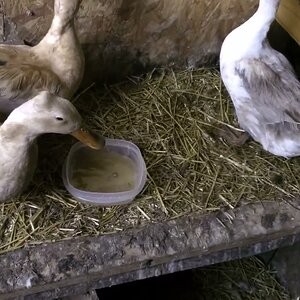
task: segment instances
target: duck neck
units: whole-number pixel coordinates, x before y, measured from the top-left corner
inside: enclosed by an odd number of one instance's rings
[[[74,19],[76,12],[77,14],[78,7],[80,0],[54,0],[54,15],[50,29],[45,37],[42,41],[49,42],[51,43],[51,40],[59,39],[65,35],[76,35],[74,28]]]
[[[84,67],[84,57],[74,25],[74,14],[65,11],[61,11],[56,6],[54,17],[50,28],[48,32],[38,45],[33,48],[37,56],[42,58],[43,61],[48,60],[48,63],[51,68],[69,90],[73,92],[80,83],[82,78]],[[63,97],[70,97],[71,95],[67,94]]]
[[[251,32],[251,30],[257,34],[262,40],[266,38],[268,32],[271,24],[274,21],[279,4],[280,0],[260,0],[259,5],[259,6],[256,12],[249,20],[244,23],[241,27],[246,28],[244,27],[249,28],[249,32]]]
[[[35,139],[38,135],[30,131],[28,127],[25,125],[17,123],[9,122],[5,121],[3,124],[0,128],[0,135],[1,139],[6,141],[5,145],[7,145],[12,144],[17,151],[19,151],[18,148],[27,148],[31,146]]]
[[[41,44],[45,43],[49,44],[56,43],[63,38],[67,36],[72,36],[76,37],[76,33],[74,27],[74,16],[71,17],[71,18],[66,15],[62,14],[55,13],[55,14],[52,21],[51,26],[48,32],[45,36],[40,43]]]

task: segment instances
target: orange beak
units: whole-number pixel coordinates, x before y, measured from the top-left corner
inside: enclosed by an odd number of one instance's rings
[[[81,142],[94,149],[100,149],[104,148],[105,144],[105,138],[87,130],[88,129],[82,128],[79,129],[71,133],[72,137],[73,136]]]

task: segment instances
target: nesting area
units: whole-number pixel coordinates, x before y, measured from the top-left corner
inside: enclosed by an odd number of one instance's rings
[[[82,92],[74,99],[74,103],[89,126],[107,137],[130,140],[140,147],[148,168],[148,179],[144,190],[130,205],[105,208],[85,205],[76,201],[64,188],[61,173],[62,165],[71,146],[75,141],[72,137],[55,135],[44,135],[39,140],[40,159],[38,169],[31,185],[25,193],[17,199],[0,205],[0,253],[17,249],[25,245],[80,236],[104,234],[121,231],[127,228],[142,225],[148,222],[159,222],[195,213],[207,213],[216,211],[225,206],[234,207],[246,201],[273,201],[299,194],[300,166],[298,158],[288,160],[276,157],[264,151],[259,144],[251,141],[240,147],[230,145],[216,133],[222,125],[227,124],[239,130],[234,115],[233,105],[221,81],[219,71],[212,68],[203,68],[196,70],[178,71],[159,69],[140,77],[132,77],[122,83],[100,87],[92,86]]]

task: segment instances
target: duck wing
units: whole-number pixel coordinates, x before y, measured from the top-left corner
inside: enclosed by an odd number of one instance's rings
[[[243,59],[238,62],[235,67],[236,74],[238,74],[242,81],[243,86],[249,95],[253,106],[256,107],[259,112],[262,122],[269,125],[277,123],[281,123],[285,125],[288,123],[300,123],[300,84],[291,66],[284,56],[274,50],[266,53],[259,59]]]
[[[0,67],[0,97],[9,100],[15,100],[19,98],[26,98],[30,97],[38,91],[43,90],[47,90],[52,93],[59,94],[63,87],[62,84],[57,75],[47,68],[29,64],[25,64],[17,65],[11,63]]]
[[[34,60],[34,54],[28,51],[12,47],[8,48],[0,47],[0,112],[9,112],[14,108],[31,98],[39,91],[46,90],[54,94],[59,95],[64,88],[63,84],[55,73],[51,69],[41,65],[39,65],[38,60]]]

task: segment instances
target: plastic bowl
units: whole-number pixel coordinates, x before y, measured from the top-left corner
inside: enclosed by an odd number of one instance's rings
[[[73,195],[75,199],[83,203],[104,206],[120,205],[130,203],[142,190],[146,181],[146,174],[147,174],[145,162],[138,147],[134,144],[128,141],[115,139],[106,139],[106,145],[105,147],[107,151],[117,153],[127,157],[134,163],[134,169],[136,173],[134,177],[135,181],[133,188],[127,191],[117,192],[91,192],[79,189],[72,185],[70,180],[73,173],[76,169],[75,163],[76,159],[76,153],[78,160],[79,151],[85,148],[83,154],[80,159],[84,160],[86,155],[95,155],[95,151],[98,151],[101,156],[101,150],[94,150],[79,142],[72,146],[63,167],[63,181],[65,186],[69,193]]]

